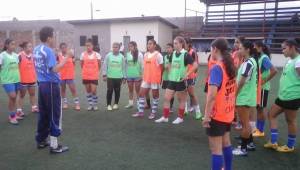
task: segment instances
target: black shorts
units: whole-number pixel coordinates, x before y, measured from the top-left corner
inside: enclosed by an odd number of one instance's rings
[[[89,84],[99,85],[98,84],[98,80],[82,80],[82,82],[84,85]]]
[[[183,82],[179,82],[169,81],[167,87],[167,89],[177,91],[182,91],[186,90],[186,86],[185,82],[181,81]]]
[[[284,101],[278,98],[275,100],[275,104],[284,109],[293,110],[298,110],[300,107],[300,99],[296,99],[292,100]]]
[[[162,85],[162,89],[166,89],[168,86],[169,81],[167,80],[163,80]]]
[[[231,128],[231,123],[228,123],[222,122],[212,119],[210,123],[210,128],[206,128],[206,133],[207,135],[212,137],[223,136],[226,132],[230,132]]]
[[[191,86],[195,86],[196,82],[196,79],[187,79],[186,81],[186,85],[187,87]]]
[[[269,91],[267,90],[261,90],[261,99],[260,103],[258,107],[261,108],[266,108],[268,103],[268,101]]]

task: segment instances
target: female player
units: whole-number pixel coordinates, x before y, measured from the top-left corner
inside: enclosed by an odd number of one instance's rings
[[[261,41],[257,41],[253,44],[258,53],[262,54],[261,55],[258,59],[259,70],[259,74],[261,81],[261,85],[257,86],[261,88],[261,89],[257,91],[260,92],[260,101],[258,102],[257,111],[257,115],[256,128],[257,128],[253,134],[253,137],[263,137],[264,135],[265,115],[265,109],[267,106],[268,99],[270,88],[270,80],[276,75],[277,71],[277,70],[272,64],[270,60],[270,53],[268,47]]]
[[[253,45],[250,41],[243,41],[240,47],[240,51],[245,57],[244,61],[238,70],[237,81],[238,86],[237,87],[236,110],[242,126],[241,133],[241,147],[237,147],[233,152],[234,155],[242,156],[246,156],[249,151],[255,150],[255,146],[253,142],[253,138],[251,133],[250,120],[250,115],[256,107],[257,103],[257,71],[258,67],[254,57],[259,58],[259,55]]]
[[[233,64],[233,60],[228,50],[228,42],[224,39],[217,39],[212,43],[211,48],[212,59],[216,61],[216,64],[211,68],[210,73],[206,106],[204,119],[202,123],[206,130],[209,139],[209,143],[212,155],[212,166],[211,164],[212,170],[221,170],[223,166],[223,159],[225,162],[225,170],[232,170],[232,150],[230,138],[230,130],[231,124],[234,118],[234,113],[236,93],[236,82],[235,78],[236,74],[236,70]]]
[[[0,55],[0,77],[1,83],[4,89],[8,96],[9,102],[8,101],[9,118],[9,122],[14,125],[17,125],[19,120],[23,119],[24,115],[25,114],[18,115],[16,112],[17,96],[20,89],[20,82],[19,67],[18,65],[19,61],[18,56],[15,52],[16,45],[14,40],[10,39],[6,39],[5,43],[4,41],[4,46],[3,51]]]
[[[97,104],[98,104],[97,88],[98,84],[99,77],[101,65],[101,58],[100,54],[94,51],[93,50],[93,43],[92,39],[88,39],[86,42],[86,51],[82,53],[80,58],[81,62],[82,74],[82,81],[85,86],[87,94],[87,98],[89,106],[88,106],[87,110],[89,111],[94,110],[94,111],[98,110]]]
[[[132,108],[134,103],[134,89],[137,96],[139,93],[142,77],[143,65],[143,57],[142,53],[140,53],[137,47],[137,43],[133,41],[132,40],[129,44],[129,51],[126,55],[126,66],[125,70],[126,74],[128,87],[129,93],[129,102],[127,106],[124,107],[127,108]]]
[[[107,82],[107,93],[106,97],[107,101],[107,110],[110,111],[115,110],[119,108],[118,105],[120,97],[121,88],[122,80],[124,84],[126,79],[124,72],[125,68],[125,60],[123,55],[120,51],[120,44],[118,43],[113,43],[112,48],[112,52],[108,53],[104,61],[103,66],[103,80]],[[113,92],[115,95],[115,101],[113,107],[111,105],[112,98]]]
[[[174,39],[174,47],[175,51],[173,53],[171,60],[169,60],[170,64],[169,65],[169,80],[167,88],[165,94],[163,114],[163,116],[155,121],[157,123],[164,123],[168,122],[169,115],[170,111],[170,102],[172,98],[174,98],[175,92],[176,94],[179,102],[178,117],[171,123],[174,124],[179,124],[183,122],[184,112],[187,95],[186,88],[187,90],[186,82],[185,82],[189,75],[194,72],[197,68],[198,66],[197,64],[187,52],[185,48],[186,43],[184,38],[179,36]],[[188,64],[193,65],[193,69],[188,69]]]
[[[68,48],[66,43],[61,43],[59,47],[60,47],[60,52],[58,56],[58,59],[59,63],[62,62],[65,57],[69,58],[68,59],[67,63],[60,69],[61,87],[61,93],[63,104],[63,109],[67,109],[68,107],[68,101],[66,95],[66,86],[68,85],[73,97],[74,106],[75,110],[80,110],[79,98],[77,94],[76,88],[74,80],[75,76],[75,59],[73,54],[71,50],[69,49]],[[67,57],[67,54],[68,55],[70,56]]]
[[[32,52],[33,52],[33,47],[31,43],[27,42],[23,42],[20,46],[23,50],[19,53],[19,61],[20,81],[21,86],[20,91],[20,95],[18,101],[18,107],[17,112],[22,112],[18,114],[23,114],[23,109],[22,111],[23,105],[23,103],[27,90],[30,98],[31,110],[33,113],[37,113],[38,109],[35,95],[36,87],[36,83],[37,81]]]
[[[277,150],[279,152],[294,152],[294,146],[296,141],[297,127],[297,110],[299,109],[300,105],[300,60],[299,47],[300,49],[300,39],[291,39],[283,42],[282,47],[282,51],[285,57],[289,57],[290,58],[284,68],[280,79],[278,97],[273,104],[269,113],[270,129],[271,129],[270,138],[270,142],[264,145],[265,148],[269,148]],[[277,139],[278,141],[278,129],[277,118],[281,113],[285,113],[285,116],[288,127],[288,139],[287,144],[282,146],[278,146]]]
[[[134,117],[143,117],[144,113],[145,101],[145,97],[147,93],[151,90],[152,92],[153,101],[152,106],[151,113],[148,118],[151,120],[154,119],[157,112],[159,100],[159,88],[161,81],[162,72],[163,64],[163,56],[157,51],[156,50],[156,42],[154,39],[150,39],[147,44],[147,47],[148,51],[144,56],[144,65],[143,78],[139,95],[138,104],[137,109],[138,107],[138,112],[132,115]]]

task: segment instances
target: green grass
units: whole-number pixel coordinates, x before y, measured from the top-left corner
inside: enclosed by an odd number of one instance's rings
[[[36,129],[37,114],[30,114],[17,126],[13,126],[7,123],[7,98],[1,87],[0,94],[1,111],[0,118],[0,170],[15,169],[25,170],[46,169],[116,169],[155,169],[164,170],[168,169],[172,170],[179,169],[191,170],[196,169],[206,170],[210,168],[210,155],[207,137],[204,130],[199,122],[193,119],[191,115],[187,116],[183,124],[176,126],[170,124],[157,124],[146,119],[137,119],[131,118],[131,114],[136,110],[134,109],[130,110],[122,109],[127,103],[127,94],[126,85],[123,86],[120,104],[120,110],[112,112],[106,112],[105,107],[106,84],[101,83],[98,89],[98,93],[100,96],[100,111],[96,112],[88,112],[84,110],[86,106],[85,93],[79,76],[76,81],[83,109],[79,112],[68,110],[64,111],[63,116],[63,133],[59,141],[70,146],[70,151],[61,155],[50,155],[48,149],[44,150],[37,150],[35,144],[34,138]],[[251,152],[247,158],[236,157],[233,164],[235,170],[269,170],[285,170],[300,169],[300,150],[290,154],[284,154],[264,149],[262,146],[267,139],[254,139],[257,146],[257,151]],[[287,135],[286,125],[282,115],[279,120],[280,128],[279,130],[280,134],[279,140],[281,144],[286,141]],[[279,79],[279,74],[272,82],[272,89],[269,103],[272,104],[277,94],[277,87]],[[199,97],[202,108],[205,100],[203,90],[203,81],[198,81],[197,86],[197,93]],[[200,80],[202,80],[206,69],[202,66],[200,70],[201,75]],[[29,112],[29,106],[27,101],[24,111]],[[299,139],[295,145],[300,146]],[[232,136],[236,136],[237,132],[233,132]],[[159,113],[161,113],[161,98]],[[173,113],[171,120],[176,116]],[[237,142],[233,140],[234,146]]]

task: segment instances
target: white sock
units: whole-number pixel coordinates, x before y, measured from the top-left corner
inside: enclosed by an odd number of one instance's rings
[[[250,121],[250,125],[252,133],[254,130],[256,130],[256,122],[254,121]]]
[[[55,148],[59,147],[58,146],[58,144],[57,137],[51,136],[50,137],[50,147]]]
[[[17,111],[18,112],[22,112],[22,108],[18,108]]]
[[[200,108],[200,106],[198,105],[197,105],[193,106],[193,107],[196,113],[201,113]]]
[[[133,105],[133,100],[129,100],[129,105]]]

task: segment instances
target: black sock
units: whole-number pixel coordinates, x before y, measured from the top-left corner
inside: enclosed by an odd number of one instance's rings
[[[248,145],[249,144],[253,143],[253,137],[251,133],[248,141],[249,141]]]
[[[250,138],[245,138],[241,137],[241,142],[242,140],[241,146],[241,150],[243,150],[247,151],[247,146],[249,139]]]

